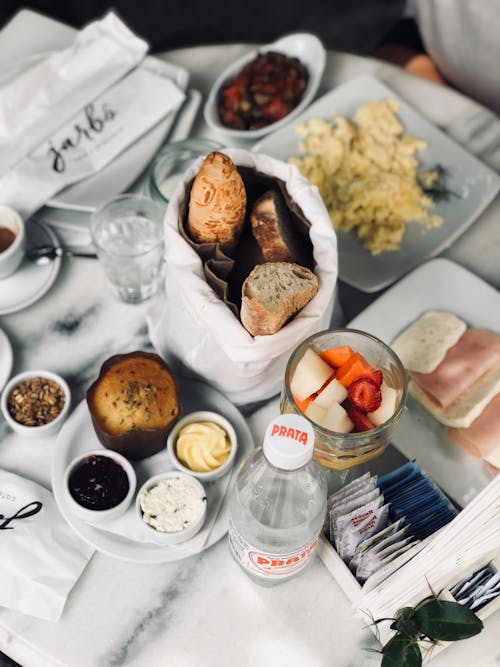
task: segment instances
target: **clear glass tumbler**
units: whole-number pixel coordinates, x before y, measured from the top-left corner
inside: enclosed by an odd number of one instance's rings
[[[337,329],[319,332],[306,339],[294,350],[287,364],[280,408],[281,413],[295,413],[305,416],[296,403],[290,389],[290,383],[299,361],[309,347],[319,353],[328,349],[347,345],[355,352],[359,352],[373,367],[382,371],[386,383],[398,391],[398,401],[394,415],[384,423],[367,431],[356,433],[343,433],[331,431],[322,427],[310,420],[315,433],[315,458],[321,465],[336,471],[343,471],[372,459],[382,453],[388,445],[402,413],[405,404],[407,392],[407,379],[406,372],[398,356],[384,343],[376,337],[364,332],[352,329]]]
[[[118,298],[129,303],[139,303],[153,296],[157,291],[162,281],[164,258],[164,231],[163,226],[164,208],[154,201],[141,195],[127,194],[118,197],[104,204],[93,213],[91,221],[91,233],[98,257],[101,262],[112,289]]]
[[[166,206],[175,190],[177,185],[184,173],[198,157],[206,155],[222,148],[222,144],[208,139],[187,139],[182,141],[170,143],[162,149],[151,165],[149,176],[149,192],[152,198]]]

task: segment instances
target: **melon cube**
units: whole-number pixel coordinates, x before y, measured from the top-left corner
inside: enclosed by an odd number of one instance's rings
[[[321,359],[319,355],[310,348],[308,348],[296,366],[290,385],[291,393],[300,400],[304,400],[320,389],[333,374],[333,369]]]
[[[389,420],[395,412],[398,404],[399,392],[395,389],[389,386],[384,382],[382,382],[380,390],[381,389],[382,402],[378,409],[367,414],[368,418],[375,426],[379,426]]]
[[[317,406],[327,408],[333,403],[342,403],[347,398],[348,394],[347,388],[342,385],[338,380],[334,378],[324,387],[313,401]]]
[[[346,433],[352,431],[354,425],[344,408],[338,403],[332,403],[327,410],[325,418],[322,426],[329,430],[341,433]]]
[[[309,419],[319,425],[323,427],[326,417],[327,409],[316,405],[313,400],[308,406],[304,414]]]

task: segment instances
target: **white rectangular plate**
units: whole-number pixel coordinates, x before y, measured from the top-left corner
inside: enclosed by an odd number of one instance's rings
[[[427,310],[443,310],[454,313],[472,327],[482,327],[500,333],[500,295],[498,291],[467,270],[447,259],[433,259],[419,267],[382,295],[351,322],[348,326],[371,333],[390,345],[397,335],[413,321]],[[392,440],[393,445],[409,459],[415,458],[422,468],[429,474],[448,496],[461,506],[467,504],[491,479],[485,469],[484,463],[445,438],[442,427],[422,406],[409,396],[406,407]]]
[[[417,223],[408,224],[401,249],[373,256],[363,248],[353,232],[338,234],[339,262],[339,276],[341,280],[365,292],[373,292],[388,286],[413,268],[444,250],[475,221],[499,190],[500,182],[498,175],[411,108],[393,91],[370,75],[363,75],[340,86],[316,101],[290,125],[268,136],[253,147],[254,151],[261,152],[286,161],[290,156],[299,155],[298,142],[299,138],[295,130],[297,123],[317,117],[332,119],[339,114],[352,119],[359,106],[371,101],[395,98],[401,101],[399,116],[405,126],[405,132],[423,139],[427,142],[427,148],[417,155],[423,170],[440,165],[447,170],[446,188],[458,195],[439,202],[433,211],[442,216],[445,220],[439,228],[427,230]]]

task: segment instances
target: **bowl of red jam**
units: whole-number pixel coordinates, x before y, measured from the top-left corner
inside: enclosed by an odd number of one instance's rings
[[[68,500],[75,515],[84,521],[91,523],[99,523],[119,517],[127,510],[135,493],[136,485],[136,477],[134,469],[128,460],[118,453],[110,450],[95,450],[79,456],[70,463],[65,472],[64,487]]]

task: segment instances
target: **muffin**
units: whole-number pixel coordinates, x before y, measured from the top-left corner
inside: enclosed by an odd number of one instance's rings
[[[181,411],[175,379],[166,363],[156,354],[137,351],[126,354],[113,356],[103,364],[98,378],[87,391],[87,403],[98,439],[107,448],[118,452],[132,460],[142,459],[154,455],[166,446],[166,437]]]

